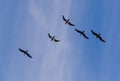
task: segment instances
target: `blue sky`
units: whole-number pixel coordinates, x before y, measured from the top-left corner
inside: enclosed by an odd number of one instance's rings
[[[118,0],[98,0],[100,1],[94,0],[0,0],[0,81],[120,81],[120,76],[119,78],[120,72],[120,47],[119,42],[120,38],[119,34],[120,30],[119,25],[120,27],[120,15],[119,17],[120,11],[119,7],[120,1]],[[106,41],[106,43],[102,43],[91,34],[91,29],[101,34],[101,35]],[[84,38],[74,31],[74,28],[81,29],[79,30],[84,30],[90,39],[88,40],[84,39]],[[72,27],[65,25],[62,19],[63,14],[66,18],[70,18],[70,21],[75,24],[75,27]],[[31,59],[25,56],[20,52],[19,52],[18,48],[26,49],[30,53],[33,58]],[[60,39],[60,42],[58,43],[51,42],[47,34],[55,35],[57,39]]]

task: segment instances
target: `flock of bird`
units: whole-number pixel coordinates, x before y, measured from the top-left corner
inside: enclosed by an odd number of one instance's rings
[[[100,36],[102,34],[98,33],[97,33],[92,30],[91,29],[91,33],[97,38],[101,41],[103,42],[107,42]],[[90,38],[85,34],[85,31],[82,31],[75,28],[76,33],[77,32],[85,38],[88,39]],[[76,26],[70,22],[70,19],[67,19],[63,16],[62,17],[64,22],[65,20],[65,24],[67,24],[71,26]],[[21,51],[25,56],[26,54],[29,58],[33,58],[32,57],[28,52],[28,50],[25,51],[25,50],[19,48],[20,53]],[[51,36],[49,32],[48,35],[48,37],[52,40],[50,41],[59,42],[61,41],[57,39],[56,40],[55,36]]]

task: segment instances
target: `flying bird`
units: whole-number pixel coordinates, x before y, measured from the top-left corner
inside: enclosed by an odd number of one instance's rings
[[[99,32],[99,34],[95,32],[92,30],[91,29],[92,34],[96,36],[97,39],[98,37],[100,41],[105,42],[107,42],[99,35],[101,35]]]
[[[75,25],[70,22],[70,19],[65,19],[65,17],[63,15],[62,17],[65,22],[65,24],[70,24],[68,25],[73,26]]]
[[[19,51],[23,53],[25,54],[23,55],[27,55],[30,59],[31,58],[33,57],[29,55],[31,54],[28,53],[28,50],[26,50],[26,51],[19,48]]]
[[[77,29],[74,30],[79,33],[81,34],[79,35],[83,35],[84,38],[89,39],[84,32],[86,31],[81,31]]]
[[[51,36],[49,32],[48,35],[51,40],[52,41],[57,42],[61,41],[56,39],[55,40],[55,36]]]

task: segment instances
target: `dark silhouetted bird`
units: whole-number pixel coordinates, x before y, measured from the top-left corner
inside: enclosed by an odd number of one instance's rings
[[[85,34],[84,32],[86,31],[81,31],[77,29],[74,30],[79,33],[81,33],[79,34],[84,36],[82,37],[86,37],[84,38],[89,39]]]
[[[55,40],[55,36],[51,36],[49,32],[48,35],[51,40],[52,41],[57,42],[61,41],[56,39]]]
[[[65,24],[70,24],[68,25],[73,26],[75,25],[70,22],[70,19],[65,19],[65,17],[63,15],[62,17],[65,22]]]
[[[33,57],[29,55],[31,54],[28,53],[28,50],[26,50],[26,51],[19,48],[19,51],[23,53],[25,54],[23,55],[27,55],[30,59],[31,58]]]
[[[98,34],[92,30],[91,29],[92,34],[96,36],[96,38],[99,38],[101,40],[99,41],[106,42],[105,40],[102,40],[104,39],[100,36],[101,34],[100,33]]]

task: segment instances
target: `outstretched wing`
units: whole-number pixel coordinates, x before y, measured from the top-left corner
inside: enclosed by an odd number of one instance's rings
[[[76,26],[70,22],[67,23],[71,26]]]
[[[48,35],[51,40],[52,37],[49,32],[48,34]]]
[[[32,58],[32,56],[28,53],[25,54],[30,58]]]
[[[19,51],[23,53],[25,53],[25,51],[19,48]]]
[[[75,29],[76,32],[81,33],[81,31],[77,29]]]
[[[96,33],[92,30],[91,29],[92,34],[98,36],[98,34]]]
[[[19,48],[19,51],[23,52],[23,50]]]
[[[99,36],[99,38],[102,42],[106,42],[107,41],[103,40],[103,38]]]
[[[66,21],[65,16],[64,18],[64,14],[62,17],[64,21]]]
[[[87,39],[90,39],[86,36],[83,32],[83,36]]]
[[[61,40],[54,39],[54,42],[59,42]]]

